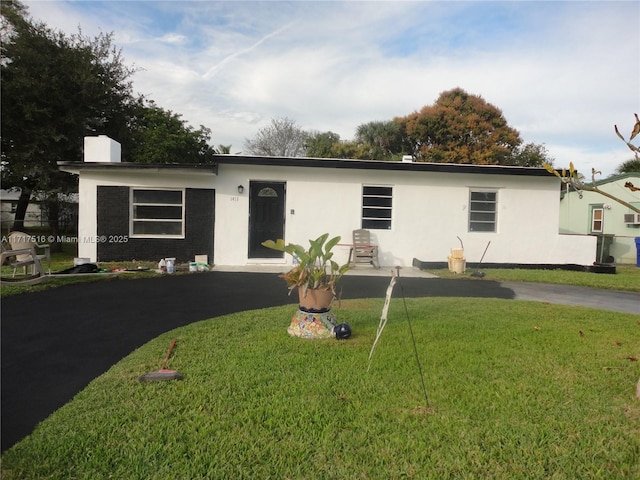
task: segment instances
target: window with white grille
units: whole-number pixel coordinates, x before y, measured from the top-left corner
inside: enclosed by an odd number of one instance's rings
[[[604,213],[604,209],[600,207],[592,207],[591,216],[591,233],[603,233]]]
[[[164,238],[184,238],[184,189],[159,189],[131,188],[131,222],[130,231],[131,237]]]
[[[496,232],[497,216],[497,192],[493,191],[478,191],[470,190],[469,211],[469,232]]]

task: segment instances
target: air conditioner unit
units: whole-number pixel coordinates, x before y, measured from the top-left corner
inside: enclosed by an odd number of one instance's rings
[[[640,214],[635,213],[632,213],[628,214],[624,214],[624,223],[628,225],[636,225],[640,224]]]

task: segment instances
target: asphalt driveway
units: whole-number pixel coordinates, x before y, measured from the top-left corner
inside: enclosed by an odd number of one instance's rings
[[[193,275],[157,277],[132,281],[116,278],[99,282],[71,285],[49,290],[4,298],[1,305],[1,429],[1,450],[6,450],[32,431],[37,424],[71,399],[91,381],[134,350],[164,332],[201,320],[240,311],[295,303],[294,297],[289,297],[281,279],[272,273],[214,272]],[[469,281],[405,277],[400,279],[403,294],[407,297],[441,296],[452,297],[488,297],[508,299],[522,298],[529,290],[521,284],[507,286],[489,280]],[[382,276],[346,276],[342,280],[343,298],[383,298],[390,279]],[[598,308],[624,304],[627,311],[640,314],[640,294],[625,292],[604,292]],[[587,289],[573,295],[571,288],[567,288],[555,299],[585,302],[579,298],[595,298],[596,290]],[[533,286],[528,299],[535,300],[537,286]],[[550,295],[543,288],[538,294]]]

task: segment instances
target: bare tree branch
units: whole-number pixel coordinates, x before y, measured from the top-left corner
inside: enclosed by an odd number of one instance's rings
[[[637,213],[640,213],[640,208],[633,205],[613,195],[598,188],[596,181],[595,176],[602,173],[592,167],[591,184],[585,183],[575,168],[572,162],[570,162],[569,172],[563,169],[561,173],[556,170],[552,165],[544,163],[543,167],[549,172],[557,176],[564,184],[568,185],[579,193],[580,198],[582,198],[582,191],[588,191],[595,192],[608,198],[624,206]],[[640,133],[640,119],[637,114],[634,114],[635,118],[635,123],[628,141],[624,137],[620,132],[616,124],[614,130],[616,134],[634,153],[636,160],[640,159],[640,147],[630,142]],[[636,188],[631,182],[626,182],[624,186],[633,192],[640,191],[640,188]]]

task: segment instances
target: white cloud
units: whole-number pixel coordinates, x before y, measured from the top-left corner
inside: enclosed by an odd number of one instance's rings
[[[167,33],[160,38],[160,41],[165,42],[171,44],[181,44],[185,42],[187,38],[187,37],[183,35],[172,33]]]
[[[595,180],[600,180],[614,173],[617,168],[624,162],[632,158],[631,152],[619,141],[620,148],[616,148],[605,151],[595,151],[590,148],[584,148],[579,146],[569,147],[562,145],[547,145],[549,151],[557,160],[554,165],[558,168],[569,168],[569,163],[573,162],[578,171],[585,176],[586,179],[591,180],[592,168],[601,173],[595,176]],[[563,159],[565,161],[557,161]]]

